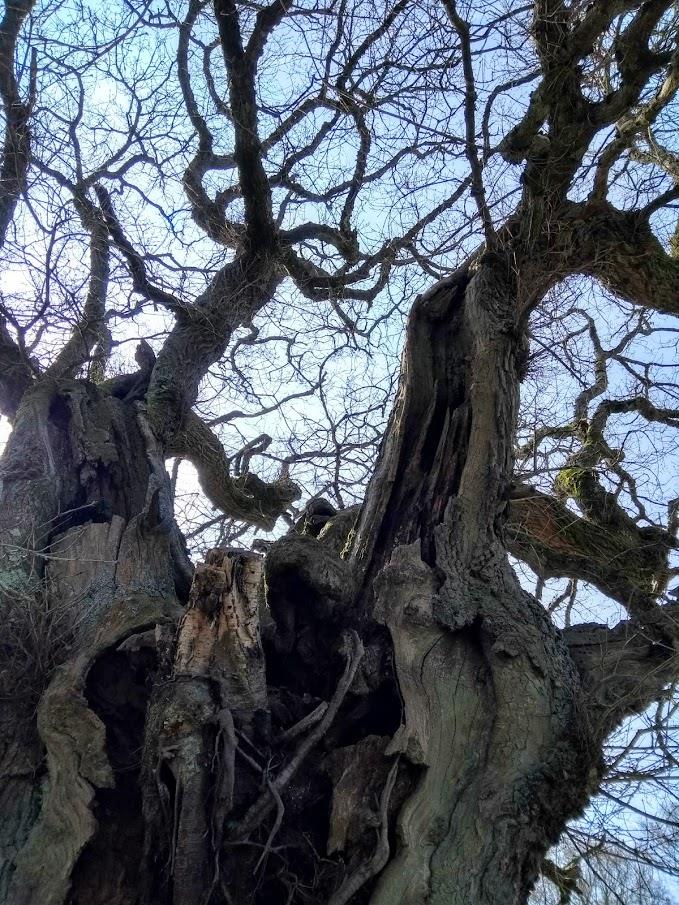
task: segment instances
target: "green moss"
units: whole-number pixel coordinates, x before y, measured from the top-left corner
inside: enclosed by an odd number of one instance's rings
[[[340,556],[343,560],[350,556],[353,546],[354,540],[356,536],[356,529],[355,524],[350,530],[347,535],[345,542],[340,552]]]
[[[674,232],[670,239],[669,244],[669,252],[670,256],[674,258],[679,260],[679,220]]]
[[[588,470],[577,466],[570,466],[560,470],[555,482],[555,492],[558,498],[572,498],[577,500],[583,497],[585,493],[587,480],[589,474]]]

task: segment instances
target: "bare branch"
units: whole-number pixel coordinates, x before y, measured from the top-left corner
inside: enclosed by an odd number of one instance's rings
[[[273,528],[278,518],[300,494],[299,487],[286,477],[272,484],[267,484],[248,471],[236,478],[231,475],[230,462],[220,442],[208,427],[195,414],[191,413],[185,417],[182,428],[171,436],[166,445],[166,454],[180,456],[193,464],[196,469],[203,490],[213,505],[229,516],[238,518],[268,530]]]
[[[25,21],[35,4],[35,0],[14,0],[5,4],[5,12],[0,27],[0,91],[5,117],[5,131],[0,170],[0,248],[4,245],[8,227],[12,220],[18,199],[25,189],[31,156],[29,120],[35,99],[36,89],[37,59],[35,49],[32,53],[29,93],[26,102],[21,98],[15,72],[15,55],[19,33]]]
[[[619,297],[646,308],[668,314],[679,314],[679,262],[666,252],[652,230],[645,216],[635,211],[621,211],[607,203],[591,202],[587,204],[571,204],[567,206],[563,224],[565,228],[556,239],[554,249],[566,271],[580,273],[595,277]]]
[[[512,490],[507,529],[507,541],[510,552],[525,562],[541,577],[566,577],[587,581],[643,619],[655,611],[657,598],[665,591],[669,577],[669,554],[676,544],[671,534],[660,529],[638,527],[630,520],[624,526],[582,519],[557,499],[525,485],[519,485]]]
[[[454,0],[443,0],[446,11],[457,33],[460,42],[465,83],[465,108],[466,152],[471,174],[471,192],[479,211],[488,248],[494,245],[495,233],[487,203],[483,183],[482,166],[478,155],[476,133],[476,105],[477,97],[471,49],[469,24],[459,15]]]
[[[52,376],[65,377],[74,377],[79,369],[86,364],[95,345],[104,341],[106,333],[105,312],[110,270],[110,250],[107,224],[102,212],[85,197],[76,198],[76,205],[83,223],[90,233],[90,270],[88,291],[81,318],[74,326],[70,339],[66,342],[56,359],[46,373]]]
[[[241,189],[245,205],[245,215],[248,239],[251,246],[268,251],[273,246],[275,233],[273,221],[270,186],[262,162],[262,148],[258,132],[255,84],[256,57],[243,49],[238,9],[234,0],[215,0],[214,5],[224,58],[230,81],[230,106],[234,122],[235,142],[234,155],[238,169]],[[259,52],[259,43],[256,39],[253,50]],[[260,35],[265,32],[260,26]]]

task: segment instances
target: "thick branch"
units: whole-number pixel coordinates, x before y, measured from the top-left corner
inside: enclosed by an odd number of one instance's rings
[[[613,164],[625,150],[629,149],[636,137],[648,133],[658,116],[674,98],[679,88],[679,51],[673,57],[665,78],[651,100],[645,104],[633,115],[624,117],[617,125],[617,135],[606,147],[601,154],[595,176],[593,197],[604,198],[607,190],[609,173]]]
[[[196,400],[199,385],[211,365],[222,357],[235,328],[250,322],[253,316],[272,296],[279,279],[270,259],[245,255],[226,265],[216,273],[210,284],[193,306],[187,306],[177,312],[177,320],[158,356],[148,393],[149,418],[157,436],[164,441],[180,430],[183,420]]]
[[[628,715],[642,712],[648,705],[662,696],[669,682],[676,678],[679,667],[679,657],[676,652],[676,643],[656,641],[634,621],[622,621],[612,629],[602,625],[583,624],[564,630],[564,637],[574,661],[583,679],[583,688],[587,690],[588,706],[599,736],[603,739]],[[656,626],[666,639],[676,638],[679,615],[679,605],[673,604],[656,608]]]
[[[299,487],[286,477],[271,484],[266,483],[250,472],[238,478],[231,477],[229,460],[219,440],[197,416],[191,413],[185,419],[182,429],[172,436],[166,446],[166,454],[176,455],[191,462],[197,470],[202,489],[212,504],[231,517],[240,519],[270,531],[278,518],[300,494]]]
[[[191,204],[194,221],[215,241],[227,245],[232,245],[239,232],[235,225],[226,223],[224,205],[217,200],[213,201],[203,187],[203,178],[209,170],[228,170],[236,168],[236,161],[232,156],[216,155],[213,150],[213,137],[205,119],[201,114],[191,84],[188,61],[190,40],[193,27],[200,13],[206,4],[206,0],[192,0],[188,8],[186,17],[180,25],[177,52],[177,74],[187,113],[198,138],[198,148],[195,156],[187,167],[184,176],[184,185],[187,196]]]
[[[507,545],[511,553],[526,563],[541,577],[566,577],[583,579],[631,610],[645,614],[656,610],[655,601],[665,588],[669,577],[668,555],[674,543],[668,532],[653,528],[638,528],[632,521],[624,527],[604,526],[580,517],[567,508],[563,503],[526,485],[518,485],[512,490],[507,529]]]
[[[87,362],[94,346],[104,338],[106,328],[105,323],[105,311],[110,269],[110,250],[107,224],[101,212],[85,198],[82,197],[75,202],[83,224],[90,234],[90,267],[88,292],[81,318],[74,326],[71,335],[47,373],[59,377],[74,377],[79,369]]]
[[[30,361],[8,331],[5,320],[0,315],[0,412],[7,417],[13,418],[18,408],[23,395],[32,382],[34,373]]]
[[[571,273],[579,273],[595,277],[619,297],[632,303],[667,314],[679,314],[679,261],[666,253],[643,214],[635,211],[621,211],[606,202],[591,202],[587,204],[568,204],[563,222],[564,228],[555,237],[554,251],[559,251],[561,265]]]
[[[247,47],[247,56],[255,62],[262,54],[267,41],[272,32],[285,16],[287,12],[293,5],[293,0],[273,0],[275,1],[260,9],[256,17],[255,25]]]
[[[144,259],[127,238],[113,207],[110,195],[102,185],[95,185],[95,191],[104,216],[107,228],[111,238],[126,260],[132,279],[134,290],[151,301],[159,304],[171,311],[176,311],[185,307],[180,300],[170,293],[152,284],[147,275]]]
[[[257,40],[252,51],[244,52],[237,6],[234,0],[215,0],[214,5],[225,64],[229,75],[231,109],[235,134],[235,145],[234,154],[238,169],[245,208],[246,225],[251,247],[264,250],[273,247],[275,232],[272,211],[271,191],[262,161],[262,148],[258,132],[256,91],[255,87]]]
[[[563,198],[597,130],[618,120],[637,103],[649,79],[671,61],[671,54],[651,52],[649,42],[654,28],[670,4],[667,0],[653,0],[644,4],[614,43],[621,77],[619,86],[598,102],[590,101],[585,95],[581,63],[614,19],[638,5],[627,0],[592,3],[580,24],[573,24],[571,10],[563,3],[538,2],[535,9],[534,36],[543,71],[542,80],[532,95],[525,115],[500,144],[499,149],[506,159],[516,163],[527,160],[523,181],[527,195],[535,198],[551,196],[555,201]],[[549,130],[547,135],[540,132],[545,124]]]

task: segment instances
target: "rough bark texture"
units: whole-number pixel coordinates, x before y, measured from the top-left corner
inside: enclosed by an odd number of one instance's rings
[[[539,604],[521,589],[506,559],[506,541],[520,546],[537,514],[512,489],[512,443],[524,349],[516,286],[504,258],[485,254],[417,300],[409,322],[400,390],[363,510],[337,514],[320,505],[261,556],[236,550],[214,550],[192,577],[173,518],[162,448],[137,390],[48,377],[25,392],[2,464],[1,573],[4,604],[23,594],[26,607],[62,607],[73,620],[52,656],[52,667],[33,697],[11,693],[3,717],[0,900],[20,905],[98,902],[144,905],[289,902],[388,905],[525,903],[546,851],[598,784],[602,739],[625,716],[655,697],[675,668],[672,643],[646,640],[633,626],[601,639],[598,627],[564,634],[556,630]],[[553,556],[544,568],[567,571],[578,539],[549,540],[551,510],[529,534]],[[605,556],[599,563],[602,587],[614,579]],[[509,536],[505,537],[508,506],[513,496]]]
[[[93,385],[72,381],[48,381],[32,390],[22,402],[2,465],[2,550],[0,554],[0,585],[11,632],[8,648],[23,643],[24,680],[36,682],[43,676],[36,666],[43,657],[58,664],[38,701],[36,725],[22,689],[2,687],[9,706],[3,709],[4,734],[10,741],[3,756],[4,797],[3,846],[11,855],[3,866],[3,893],[8,902],[64,902],[94,842],[107,793],[117,820],[128,790],[143,724],[145,685],[154,672],[155,655],[149,647],[154,628],[177,620],[180,610],[175,591],[181,556],[172,519],[164,511],[167,475],[160,472],[154,450],[147,447],[136,407],[100,393]],[[31,637],[30,626],[49,622],[61,618],[60,632]],[[108,699],[114,674],[119,698]],[[12,677],[3,671],[3,684]]]
[[[181,23],[162,13],[92,18],[86,61],[66,59],[59,16],[34,30],[34,0],[13,0],[0,21],[0,99],[5,117],[0,162],[0,249],[15,231],[10,261],[33,267],[40,244],[50,249],[33,307],[26,288],[2,298],[0,314],[0,411],[14,423],[0,467],[0,809],[0,901],[17,905],[524,905],[550,845],[598,786],[603,739],[627,715],[641,711],[679,677],[676,608],[659,606],[676,529],[639,528],[596,474],[606,451],[603,410],[588,423],[586,390],[580,444],[558,475],[562,500],[511,484],[519,386],[526,364],[526,319],[558,280],[584,273],[632,304],[669,314],[679,312],[679,264],[655,237],[650,218],[679,197],[671,167],[672,188],[635,174],[636,141],[654,150],[653,124],[679,89],[670,0],[536,3],[500,13],[443,2],[439,16],[404,0],[365,13],[342,3],[327,12],[282,0],[266,4],[189,0]],[[308,299],[328,304],[350,332],[352,304],[372,304],[397,266],[420,262],[427,272],[475,232],[473,208],[486,243],[459,270],[416,300],[409,319],[398,396],[362,510],[337,514],[318,504],[261,557],[241,550],[214,550],[194,574],[176,525],[165,457],[178,456],[193,462],[208,500],[230,517],[270,530],[300,492],[284,470],[270,485],[248,472],[246,451],[231,457],[195,410],[199,389],[241,328],[249,327],[288,277]],[[509,549],[544,575],[582,576],[626,607],[631,618],[613,629],[591,625],[560,632],[510,570]],[[115,320],[131,326],[151,302],[174,318],[156,357],[147,343],[137,349],[138,372],[103,380]],[[259,64],[270,42],[289,64],[286,39],[273,33],[289,11],[299,36],[312,16],[311,67],[281,107],[267,85],[276,57]],[[34,36],[51,83],[61,75],[74,109],[49,120],[64,131],[33,153],[32,111],[40,89]],[[59,284],[53,308],[46,278],[75,238],[63,209],[70,196],[90,245],[87,292],[80,305],[78,266]],[[107,141],[89,84],[101,70],[132,94],[127,134]],[[393,226],[404,201],[403,235],[360,241],[357,214],[394,185]],[[192,302],[185,295],[206,247],[186,225],[170,183],[183,158],[185,195],[195,224],[225,255],[207,254],[205,287]],[[538,71],[495,83],[481,54],[507,50],[507,75],[518,72],[530,55],[508,53],[517,40],[533,43]],[[141,233],[152,223],[151,254],[131,242],[115,209],[127,210],[127,188],[137,188]],[[66,314],[73,330],[46,370],[30,357],[53,333]],[[616,409],[668,421],[645,394]],[[126,64],[128,36],[143,26],[156,37]],[[415,33],[429,20],[434,43],[420,46]],[[156,237],[164,220],[183,250]],[[495,167],[498,153],[521,172]],[[413,194],[424,171],[423,203]],[[115,19],[124,33],[104,38]],[[440,193],[429,181],[440,167]],[[353,175],[342,172],[355,152]]]
[[[565,819],[581,809],[598,762],[590,754],[597,746],[580,708],[580,680],[566,647],[539,606],[522,591],[506,563],[502,541],[511,470],[511,450],[522,350],[512,283],[502,265],[480,262],[418,301],[410,323],[404,359],[402,389],[371,492],[358,529],[354,556],[370,580],[378,563],[382,569],[363,592],[376,598],[375,616],[389,627],[404,708],[403,723],[387,749],[425,767],[424,775],[398,817],[398,852],[380,877],[373,902],[523,902],[535,878],[547,844],[555,840]]]
[[[507,543],[512,553],[531,566],[536,573],[544,578],[553,576],[578,578],[590,582],[606,594],[626,606],[649,606],[666,586],[669,575],[668,556],[673,543],[670,533],[649,527],[640,529],[631,519],[602,522],[603,507],[600,507],[596,522],[579,517],[560,500],[525,485],[512,487],[507,536]]]

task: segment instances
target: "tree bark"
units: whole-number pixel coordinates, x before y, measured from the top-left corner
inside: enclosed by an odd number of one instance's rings
[[[393,644],[395,668],[404,702],[403,722],[387,749],[425,768],[420,781],[398,816],[398,849],[378,881],[373,903],[524,902],[546,851],[568,820],[583,807],[598,771],[597,740],[582,711],[580,679],[566,645],[539,605],[521,589],[504,552],[504,524],[512,471],[512,443],[524,350],[511,271],[502,261],[482,259],[418,301],[410,322],[403,364],[403,382],[382,455],[357,532],[354,556],[368,579],[363,593],[375,600],[374,616],[388,626]]]
[[[2,463],[0,497],[0,589],[7,632],[2,678],[4,738],[2,847],[8,855],[2,869],[3,899],[15,903],[77,901],[95,883],[99,901],[129,901],[109,886],[133,853],[135,833],[142,838],[138,812],[128,827],[131,851],[119,844],[103,853],[96,837],[115,838],[138,804],[138,748],[142,740],[147,683],[155,672],[154,629],[176,621],[181,611],[177,595],[187,568],[172,520],[167,476],[136,406],[104,394],[90,383],[67,380],[46,380],[25,393]]]
[[[505,525],[512,484],[512,448],[525,345],[511,258],[486,253],[418,299],[409,321],[399,394],[361,514],[303,520],[262,558],[242,551],[214,550],[192,579],[174,521],[163,452],[143,405],[83,381],[46,379],[25,392],[2,464],[0,577],[14,654],[4,680],[20,662],[21,612],[69,613],[68,631],[49,649],[51,668],[43,675],[23,652],[32,697],[12,692],[4,712],[0,901],[23,905],[95,902],[154,905],[279,902],[502,905],[525,903],[548,847],[585,804],[600,778],[601,741],[620,718],[658,693],[660,679],[645,684],[634,705],[615,708],[615,688],[594,693],[607,680],[596,656],[597,633],[563,636],[535,600],[521,589],[506,557]],[[622,644],[622,629],[615,660],[637,670],[642,645]],[[656,676],[665,676],[669,654],[655,645]]]

